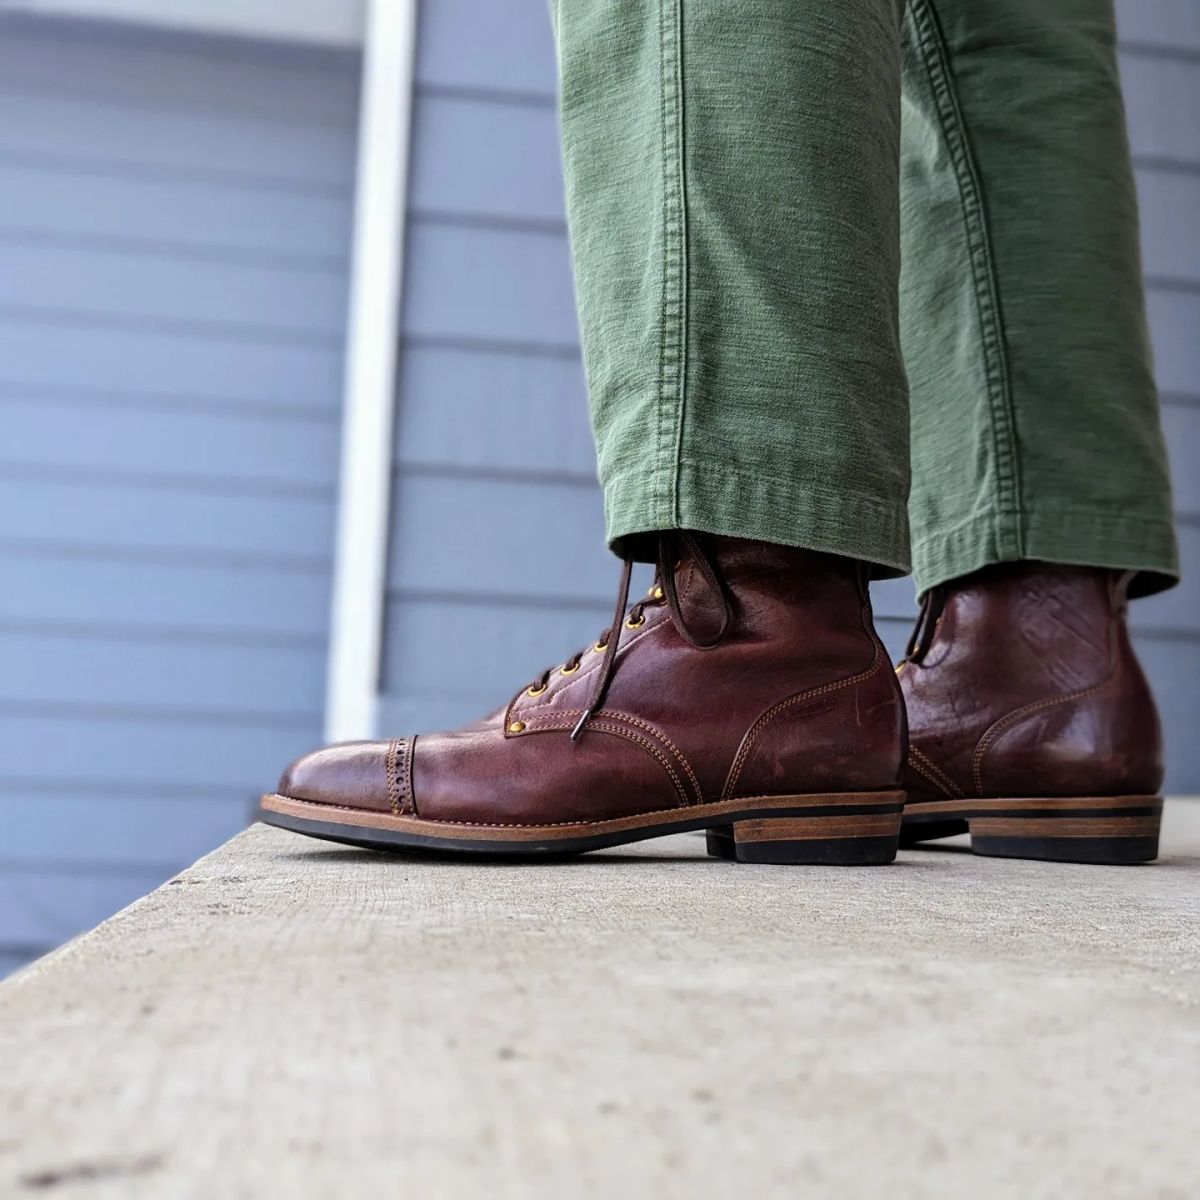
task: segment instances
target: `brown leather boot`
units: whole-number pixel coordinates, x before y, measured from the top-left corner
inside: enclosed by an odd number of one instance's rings
[[[1126,622],[1126,593],[1131,574],[1041,563],[1019,563],[990,568],[928,594],[899,676],[908,708],[910,743],[905,776],[908,800],[903,823],[902,844],[968,831],[978,854],[1093,863],[1141,862],[1156,858],[1161,809],[1161,734],[1153,698],[1130,642]]]
[[[851,560],[751,541],[680,533],[658,537],[658,576],[649,596],[626,610],[631,565],[626,561],[614,624],[594,645],[534,680],[491,716],[456,732],[332,746],[298,759],[262,803],[263,821],[310,835],[362,845],[529,855],[585,851],[682,831],[707,829],[709,854],[745,862],[885,864],[895,857],[903,797],[898,784],[904,733],[903,704],[893,670],[872,625],[865,568]]]

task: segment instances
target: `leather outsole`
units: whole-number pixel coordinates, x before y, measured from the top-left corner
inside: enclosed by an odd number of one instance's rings
[[[382,850],[413,850],[511,857],[540,857],[576,854],[677,833],[708,830],[711,855],[740,862],[801,863],[863,865],[891,862],[897,851],[904,794],[899,791],[864,792],[741,798],[592,822],[566,822],[549,825],[459,824],[406,815],[314,803],[273,793],[262,796],[259,817],[264,823],[322,839]]]

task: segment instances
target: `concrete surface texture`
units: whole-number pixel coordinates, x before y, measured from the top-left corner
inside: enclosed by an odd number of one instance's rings
[[[976,858],[958,848],[904,852],[891,868],[750,867],[705,858],[702,838],[688,835],[554,865],[462,864],[416,857],[383,857],[256,826],[111,921],[0,985],[0,1195],[131,1197],[549,1196],[1196,1197],[1200,1185],[1200,802],[1169,804],[1164,859],[1149,868],[1088,867]]]

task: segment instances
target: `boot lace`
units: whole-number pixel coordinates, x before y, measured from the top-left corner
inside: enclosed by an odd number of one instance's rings
[[[722,642],[732,618],[730,600],[714,559],[698,538],[689,531],[672,531],[658,536],[655,583],[644,598],[629,607],[628,600],[634,560],[628,555],[624,556],[613,622],[599,636],[592,649],[605,654],[589,699],[571,734],[571,742],[577,741],[590,720],[601,708],[614,674],[622,629],[636,630],[645,623],[645,609],[665,603],[672,623],[682,639],[697,649],[709,649]],[[720,601],[720,622],[715,634],[705,637],[691,627],[682,609],[676,587],[676,568],[688,558],[698,569],[707,587]],[[554,668],[547,668],[526,689],[534,697],[545,691]],[[572,655],[558,670],[564,675],[570,675],[579,669],[585,650]]]
[[[924,593],[921,599],[920,612],[907,644],[901,664],[910,663],[917,665],[922,661],[931,647],[936,628],[946,602],[946,592],[943,587],[935,586]]]

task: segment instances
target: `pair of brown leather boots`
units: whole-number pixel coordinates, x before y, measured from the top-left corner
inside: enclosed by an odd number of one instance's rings
[[[538,677],[491,716],[456,732],[336,745],[298,759],[261,806],[265,822],[319,837],[374,847],[527,855],[580,852],[681,831],[706,829],[709,854],[742,862],[882,865],[894,859],[898,846],[967,831],[979,854],[1098,863],[1142,862],[1156,857],[1161,809],[1161,741],[1155,706],[1125,628],[1128,574],[1032,562],[993,567],[928,594],[905,660],[894,669],[873,625],[865,566],[850,560],[771,544],[682,532],[657,536],[658,575],[649,595],[627,609],[630,563],[625,566],[614,624],[592,646]]]

